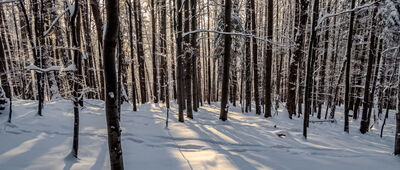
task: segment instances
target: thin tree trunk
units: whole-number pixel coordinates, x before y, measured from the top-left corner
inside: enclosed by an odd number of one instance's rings
[[[177,0],[176,7],[178,9],[177,14],[177,37],[176,41],[177,45],[177,72],[178,70],[177,79],[177,92],[179,108],[179,120],[180,122],[184,122],[183,110],[185,105],[184,101],[184,97],[183,70],[183,57],[184,57],[182,49],[182,39],[183,41],[182,32],[182,0]]]
[[[143,44],[142,25],[141,6],[140,0],[134,0],[134,6],[133,4],[134,10],[134,15],[136,30],[136,35],[137,55],[139,67],[139,80],[141,96],[141,100],[142,104],[146,103],[147,101],[146,79],[145,70],[145,60]]]

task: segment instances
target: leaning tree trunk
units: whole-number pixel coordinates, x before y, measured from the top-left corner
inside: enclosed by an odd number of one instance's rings
[[[224,36],[224,48],[223,69],[223,79],[222,86],[221,103],[220,118],[222,121],[226,121],[228,116],[227,117],[228,111],[228,102],[229,82],[229,70],[231,54],[231,48],[232,40],[231,35],[227,34],[225,35]],[[225,25],[224,32],[231,32],[231,16],[232,4],[231,0],[225,0],[225,8],[224,21]]]
[[[118,38],[119,22],[119,0],[105,0],[107,12],[107,28],[105,32],[103,55],[104,59],[104,66],[106,93],[106,107],[105,105],[106,114],[108,137],[108,141],[110,157],[110,164],[112,170],[120,170],[124,169],[121,142],[121,131],[118,116],[118,100],[116,99],[117,89],[117,81],[115,64],[116,50],[116,46]]]

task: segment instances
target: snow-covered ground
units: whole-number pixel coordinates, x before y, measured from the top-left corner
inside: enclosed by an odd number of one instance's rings
[[[393,156],[394,130],[394,112],[390,114],[383,138],[379,137],[379,128],[370,130],[367,134],[363,135],[358,131],[359,125],[359,120],[350,123],[350,134],[343,133],[342,109],[339,108],[336,116],[338,123],[310,123],[308,140],[302,137],[302,118],[288,119],[287,112],[281,109],[272,118],[266,119],[253,113],[241,113],[240,108],[230,108],[228,121],[224,122],[218,120],[219,114],[219,104],[207,105],[200,108],[199,112],[194,114],[194,120],[185,119],[185,124],[177,121],[177,105],[171,105],[169,128],[165,128],[166,110],[163,104],[149,104],[138,106],[138,112],[132,112],[130,104],[123,104],[121,117],[123,154],[125,169],[169,169],[173,170],[184,169],[243,169],[247,170],[260,169],[365,169],[399,170],[400,165],[400,157]],[[5,123],[9,114],[0,114],[0,170],[24,169],[35,170],[51,170],[84,169],[101,170],[110,168],[109,163],[104,105],[102,101],[85,100],[85,107],[81,109],[80,120],[79,160],[75,160],[68,156],[72,148],[73,116],[72,102],[66,100],[46,102],[42,117],[36,115],[37,101],[20,101],[14,101],[14,115],[12,124]],[[285,134],[281,137],[277,134]]]

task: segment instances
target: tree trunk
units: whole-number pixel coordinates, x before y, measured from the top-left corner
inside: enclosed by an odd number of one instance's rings
[[[344,131],[348,133],[349,131],[349,113],[350,105],[349,107],[350,93],[350,75],[351,55],[351,51],[353,40],[353,27],[354,17],[355,15],[353,10],[350,15],[349,27],[347,43],[346,56],[347,61],[346,64],[346,69],[345,88],[345,110],[344,114],[345,118],[344,125]],[[351,3],[351,9],[353,9],[355,5],[355,0],[352,0]]]
[[[192,86],[193,96],[193,109],[196,113],[198,110],[199,101],[198,88],[199,88],[197,68],[198,65],[197,60],[197,56],[199,56],[199,49],[197,41],[197,33],[193,33],[192,35],[191,33],[191,47],[192,51],[191,55],[192,75],[192,80],[193,88]],[[197,5],[197,1],[195,0],[190,0],[191,10],[191,30],[193,30],[193,31],[197,29],[197,15],[196,11]]]
[[[106,84],[106,103],[105,105],[107,125],[108,137],[108,142],[110,158],[110,164],[112,170],[124,170],[121,142],[121,132],[118,115],[118,101],[116,98],[115,94],[117,94],[117,81],[115,64],[116,47],[118,38],[119,22],[119,1],[115,0],[106,0],[105,3],[107,11],[107,28],[105,32],[104,43],[103,55],[104,59],[104,69]]]
[[[307,129],[309,125],[309,117],[311,110],[311,99],[312,93],[311,95],[312,90],[313,82],[312,78],[314,70],[315,53],[314,49],[316,45],[316,27],[318,19],[319,7],[319,0],[314,0],[312,20],[312,24],[311,31],[309,46],[308,52],[307,69],[306,79],[305,94],[304,99],[305,103],[304,118],[303,131],[303,135],[306,139],[307,137]]]
[[[222,121],[226,121],[228,117],[228,105],[229,75],[229,70],[231,54],[231,48],[232,40],[231,35],[227,34],[228,35],[224,35],[224,43],[223,74],[222,90],[221,99],[221,103],[220,118]],[[231,16],[232,4],[231,0],[225,0],[225,6],[224,21],[225,25],[224,32],[231,32]]]
[[[145,60],[143,44],[142,25],[141,6],[140,0],[134,0],[134,15],[136,31],[137,56],[138,60],[139,68],[139,80],[140,84],[141,100],[142,104],[146,103],[147,101],[146,79],[145,70]]]
[[[294,39],[295,43],[295,47],[293,55],[293,58],[290,59],[288,83],[287,109],[288,109],[289,114],[289,118],[292,118],[292,114],[296,114],[296,98],[292,96],[296,96],[296,82],[298,78],[297,71],[298,70],[300,65],[300,61],[303,57],[303,53],[302,51],[304,44],[305,29],[307,21],[308,13],[307,15],[307,10],[309,1],[305,0],[296,0],[295,20]]]
[[[246,75],[247,75],[245,79],[246,83],[246,90],[245,94],[246,102],[245,112],[251,112],[251,91],[252,87],[251,86],[252,82],[251,75],[251,64],[250,41],[251,39],[246,37],[245,40],[245,61]],[[247,0],[246,3],[246,13],[245,30],[248,32],[252,31],[251,30],[251,15],[250,8],[251,4],[250,1],[252,0]]]
[[[193,119],[192,100],[192,63],[191,59],[192,55],[190,48],[190,35],[186,35],[184,38],[184,44],[185,64],[185,88],[186,104],[187,116],[192,119]],[[184,3],[184,16],[185,20],[184,25],[184,32],[189,32],[190,28],[190,11],[189,0],[185,0]]]
[[[375,15],[377,11],[377,7],[376,9],[375,7],[372,20],[372,24],[370,34],[370,44],[369,49],[368,64],[366,77],[364,91],[363,109],[362,112],[362,119],[360,125],[360,132],[364,134],[368,131],[369,127],[369,121],[370,115],[368,115],[368,110],[370,103],[371,105],[370,94],[370,82],[372,75],[372,67],[376,53],[375,54],[376,49],[376,45],[375,40],[376,40],[375,33],[375,27],[376,23],[375,19]]]
[[[184,108],[185,103],[184,99],[184,95],[183,72],[183,59],[184,55],[182,49],[182,39],[183,41],[182,32],[182,0],[177,0],[176,7],[178,9],[177,14],[177,37],[176,41],[177,45],[177,72],[178,70],[177,77],[177,92],[179,108],[179,120],[180,122],[184,122],[183,110]]]
[[[156,8],[155,5],[154,0],[151,0],[151,18],[152,36],[152,41],[151,45],[152,49],[151,53],[152,57],[153,81],[153,99],[154,103],[158,103],[158,80],[157,75],[158,77],[157,63],[157,59],[156,37],[156,25],[155,8]]]
[[[82,74],[81,61],[80,51],[74,50],[74,65],[75,65],[77,69],[71,78],[75,79],[73,86],[74,88],[73,94],[74,98],[73,102],[74,106],[74,126],[73,147],[73,156],[77,158],[78,156],[79,131],[79,106],[80,94],[81,84],[79,84],[81,77]],[[72,33],[72,44],[74,48],[79,48],[80,46],[80,22],[79,1],[75,0],[75,10],[74,12],[71,16],[70,24]]]
[[[398,107],[397,105],[396,121],[396,125],[395,142],[394,151],[394,155],[399,155],[400,153],[400,81],[398,81],[398,90],[397,95],[398,95],[397,99],[397,103]]]
[[[256,25],[256,17],[255,4],[255,0],[250,0],[251,6],[250,4],[251,9],[251,13],[252,17],[251,20],[252,24],[252,28],[251,29],[253,37],[252,40],[253,45],[252,47],[253,57],[254,83],[254,97],[256,109],[256,114],[261,114],[261,108],[259,98],[259,80],[258,63],[258,45],[255,36],[257,36]],[[271,106],[271,102],[269,102],[269,106],[267,103],[266,106],[266,107]]]
[[[266,82],[264,90],[265,99],[265,113],[264,117],[266,118],[271,117],[271,81],[272,58],[272,45],[271,43],[267,43],[266,47],[266,54],[264,62],[265,72],[264,78],[266,79],[265,83]],[[268,0],[268,4],[266,9],[268,24],[267,22],[268,27],[267,34],[267,39],[271,42],[272,42],[273,36],[273,0]],[[255,91],[257,92],[257,87],[259,86],[255,86]]]
[[[132,5],[130,1],[128,0],[126,0],[126,2],[128,6],[129,30],[130,49],[131,65],[131,76],[132,92],[131,90],[132,95],[132,99],[133,111],[137,111],[136,102],[136,82],[134,66],[135,66],[134,59],[134,49],[133,34],[132,17]]]

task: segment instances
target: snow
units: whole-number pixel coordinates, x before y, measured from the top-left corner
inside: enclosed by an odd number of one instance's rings
[[[313,169],[375,169],[396,170],[400,165],[400,158],[392,155],[394,139],[394,112],[390,112],[383,138],[379,138],[379,127],[374,128],[364,135],[358,132],[359,121],[350,120],[350,134],[343,132],[343,108],[339,107],[336,114],[337,123],[310,123],[309,134],[306,141],[302,135],[302,118],[289,119],[286,110],[280,109],[272,118],[266,119],[253,113],[241,113],[238,107],[229,107],[228,121],[223,122],[218,119],[220,109],[218,103],[201,107],[198,113],[194,113],[194,120],[186,119],[184,123],[178,122],[177,105],[171,102],[169,127],[165,129],[166,109],[163,104],[147,104],[138,106],[138,112],[132,112],[132,107],[125,103],[121,109],[121,121],[123,156],[125,169],[169,169],[173,170],[186,169]],[[88,169],[103,170],[110,169],[107,140],[107,129],[103,101],[85,99],[84,107],[80,110],[79,160],[71,156],[74,115],[72,101],[62,100],[46,102],[42,117],[36,115],[37,101],[23,100],[15,100],[13,110],[14,115],[12,123],[6,123],[8,114],[0,114],[0,169],[28,169],[32,170],[77,169]],[[310,119],[317,120],[314,116]]]
[[[36,71],[42,73],[46,73],[52,71],[70,72],[77,71],[76,65],[72,64],[65,68],[60,67],[62,66],[50,66],[50,67],[45,69],[41,68],[38,67],[34,65],[30,65],[24,68],[26,69],[24,70],[31,71],[31,70]]]
[[[110,98],[114,99],[114,97],[115,97],[113,92],[109,92],[108,95],[109,97],[110,95]]]

